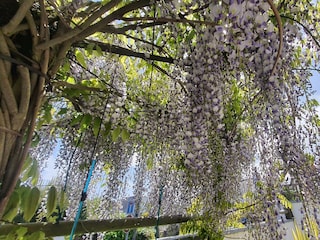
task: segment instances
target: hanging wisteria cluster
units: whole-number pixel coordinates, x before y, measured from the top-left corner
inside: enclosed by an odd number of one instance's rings
[[[153,20],[164,19],[169,22],[164,26],[159,26],[157,34],[163,36],[168,42],[174,39],[176,48],[168,46],[162,48],[176,55],[173,64],[167,67],[165,76],[151,60],[152,69],[138,60],[125,59],[117,62],[115,55],[107,61],[105,55],[85,60],[86,65],[74,56],[70,56],[66,71],[62,75],[71,83],[80,85],[82,91],[66,92],[64,87],[56,88],[54,93],[59,99],[56,129],[44,128],[44,133],[55,133],[59,138],[60,151],[56,164],[63,180],[61,184],[69,199],[67,219],[74,218],[88,169],[93,158],[98,160],[90,190],[101,186],[100,206],[93,215],[102,218],[116,217],[119,204],[131,190],[137,204],[134,216],[145,214],[156,216],[160,207],[160,215],[186,214],[195,201],[201,200],[201,214],[212,216],[212,226],[222,230],[230,215],[238,210],[233,205],[241,200],[244,193],[241,181],[255,178],[253,189],[253,208],[247,210],[252,214],[260,212],[267,224],[258,228],[265,233],[257,239],[282,239],[284,234],[278,221],[280,194],[284,192],[283,175],[288,173],[295,179],[306,216],[311,216],[319,223],[317,214],[320,196],[318,180],[320,173],[316,165],[319,161],[319,119],[310,99],[310,67],[316,65],[319,57],[317,45],[304,26],[284,17],[282,23],[277,20],[280,11],[294,13],[301,18],[302,13],[296,11],[297,6],[288,3],[285,9],[271,10],[271,1],[254,0],[242,1],[221,1],[157,1],[153,7],[157,14]],[[131,47],[150,54],[159,50],[138,44]],[[134,171],[133,189],[126,189],[128,171]],[[62,112],[68,105],[76,110],[71,114]],[[184,18],[193,11],[195,15],[193,19]],[[184,36],[183,42],[178,42],[182,34],[190,36]],[[119,40],[118,45],[130,44]],[[47,148],[44,157],[53,149]],[[173,19],[179,19],[180,23],[176,25]],[[77,49],[78,54],[86,54]],[[57,141],[46,137],[48,141]]]

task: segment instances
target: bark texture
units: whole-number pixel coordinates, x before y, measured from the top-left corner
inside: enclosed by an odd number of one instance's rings
[[[15,0],[6,0],[0,2],[0,15],[5,17],[1,18],[0,25],[0,132],[0,215],[1,217],[6,205],[19,177],[23,163],[27,156],[35,127],[37,114],[40,107],[44,91],[44,87],[47,76],[49,59],[49,48],[39,51],[35,51],[35,46],[40,42],[45,42],[49,37],[49,31],[46,24],[47,21],[45,9],[41,15],[41,19],[38,27],[30,12],[33,0],[25,0],[20,6]],[[44,5],[42,1],[39,8],[44,9]]]

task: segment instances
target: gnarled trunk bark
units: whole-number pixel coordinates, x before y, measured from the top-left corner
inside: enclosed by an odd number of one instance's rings
[[[49,56],[49,49],[44,49],[40,51],[35,48],[38,43],[47,41],[49,37],[49,31],[45,23],[47,22],[45,9],[41,15],[40,25],[38,28],[29,10],[33,3],[33,0],[25,0],[20,4],[4,5],[0,4],[0,12],[7,11],[12,15],[11,18],[1,23],[0,34],[0,185],[0,218],[2,216],[9,198],[15,187],[20,174],[23,163],[27,156],[36,123],[36,119],[41,103],[44,91],[45,82],[48,70]],[[28,26],[27,30],[19,30],[23,24]],[[42,1],[41,9],[43,10],[44,6]],[[14,0],[5,0],[10,2]]]
[[[44,77],[34,73],[24,66],[20,65],[17,66],[5,60],[0,60],[0,88],[1,92],[0,99],[1,102],[0,107],[0,180],[1,184],[0,193],[0,217],[3,212],[7,202],[15,186],[20,174],[23,163],[27,156],[31,141],[36,121],[36,117],[39,109],[43,94],[44,84]]]

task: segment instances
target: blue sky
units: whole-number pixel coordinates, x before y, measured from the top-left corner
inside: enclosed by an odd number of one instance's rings
[[[313,76],[311,77],[311,81],[313,88],[313,89],[317,91],[317,93],[315,93],[315,96],[319,97],[317,99],[319,102],[320,100],[320,75],[317,71],[313,71]]]
[[[310,80],[311,80],[311,82],[312,86],[315,91],[314,95],[313,96],[314,99],[318,101],[319,104],[320,102],[320,73],[316,71],[313,71],[313,75]],[[318,114],[320,117],[320,106],[318,106],[317,109]]]

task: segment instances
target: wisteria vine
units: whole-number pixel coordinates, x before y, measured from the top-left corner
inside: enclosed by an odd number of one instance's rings
[[[73,81],[83,84],[82,80],[95,79],[95,84],[85,86],[89,88],[99,87],[101,91],[94,94],[88,90],[88,97],[81,93],[70,100],[64,88],[57,88],[55,94],[72,105],[78,114],[85,118],[92,117],[86,126],[84,119],[75,122],[75,114],[65,114],[57,126],[57,133],[61,134],[60,153],[56,164],[64,175],[69,159],[65,158],[74,147],[80,132],[84,132],[83,139],[71,163],[68,193],[69,198],[68,219],[73,217],[79,196],[96,133],[93,124],[100,125],[102,130],[95,156],[98,160],[98,167],[95,173],[97,178],[104,176],[106,180],[98,215],[103,218],[116,216],[112,209],[126,196],[125,181],[126,172],[135,168],[134,194],[138,203],[144,202],[135,212],[136,217],[142,214],[156,215],[160,186],[164,190],[161,214],[186,214],[195,201],[201,200],[201,214],[213,216],[213,226],[223,231],[231,211],[236,212],[235,203],[242,199],[243,191],[241,184],[243,179],[254,179],[251,169],[257,166],[256,174],[259,178],[254,185],[255,211],[261,211],[268,224],[258,227],[264,232],[263,239],[282,239],[284,232],[274,230],[282,228],[277,220],[279,197],[283,192],[282,175],[288,173],[295,179],[307,218],[312,216],[318,224],[319,193],[319,118],[310,98],[310,68],[319,61],[318,45],[309,34],[314,28],[307,19],[311,16],[296,11],[297,6],[289,1],[284,9],[271,1],[254,0],[242,1],[219,1],[157,1],[157,18],[166,19],[168,23],[157,28],[156,33],[163,36],[162,42],[176,41],[174,47],[164,44],[163,51],[175,54],[175,62],[166,69],[166,76],[138,60],[134,61],[128,58],[117,61],[116,55],[106,61],[104,55],[86,60],[87,67],[76,64],[77,59],[70,63]],[[150,54],[146,39],[144,43],[132,45],[134,49]],[[282,16],[288,12],[298,18],[295,22]],[[180,23],[170,22],[169,18],[180,19]],[[127,45],[125,41],[119,39],[118,45]],[[160,50],[152,47],[152,54]],[[193,18],[187,18],[193,10]],[[136,31],[136,38],[142,37]]]

